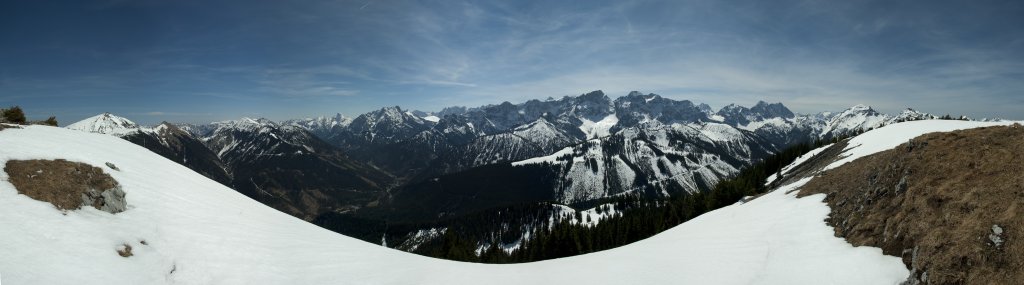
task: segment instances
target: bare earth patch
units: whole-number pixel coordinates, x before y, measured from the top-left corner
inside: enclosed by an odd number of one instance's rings
[[[1016,125],[973,129],[922,135],[894,149],[862,158],[822,174],[800,189],[799,196],[827,193],[826,201],[832,209],[828,223],[835,228],[836,235],[857,246],[867,245],[882,248],[885,254],[901,257],[912,272],[906,284],[1008,284],[1024,280],[1024,243],[1020,242],[1024,232],[1024,127]]]
[[[11,160],[6,163],[5,168],[11,182],[19,193],[37,200],[49,202],[59,209],[64,210],[75,210],[84,205],[112,213],[118,213],[126,210],[125,195],[118,183],[111,177],[99,168],[87,164],[74,162],[59,159],[57,160]]]

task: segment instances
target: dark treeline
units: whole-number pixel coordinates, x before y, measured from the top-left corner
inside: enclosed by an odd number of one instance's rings
[[[747,196],[759,195],[767,191],[766,180],[770,175],[776,175],[784,167],[811,150],[843,138],[797,144],[770,156],[744,169],[734,177],[721,181],[708,191],[676,195],[668,199],[651,199],[641,196],[620,198],[608,201],[605,207],[614,207],[618,213],[607,217],[594,227],[574,224],[567,219],[550,224],[543,222],[520,227],[520,231],[508,230],[494,237],[494,224],[509,223],[508,216],[480,215],[487,218],[467,219],[474,221],[447,225],[453,227],[440,237],[419,246],[415,253],[435,257],[469,262],[506,263],[529,262],[584,254],[614,248],[644,239],[673,227],[709,211],[733,204]],[[496,245],[514,243],[523,231],[532,232],[531,237],[510,253]],[[532,218],[550,216],[551,212],[533,211],[529,218],[520,221],[528,221]],[[486,241],[489,246],[478,255],[476,251],[482,246],[481,241]]]
[[[46,125],[53,126],[57,126],[58,124],[55,116],[51,116],[47,119],[42,121],[28,121],[23,110],[18,106],[12,106],[5,109],[0,107],[0,123],[6,123],[23,125],[30,124]]]

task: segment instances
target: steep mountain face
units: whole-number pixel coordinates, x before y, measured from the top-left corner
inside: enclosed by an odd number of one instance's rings
[[[513,135],[524,138],[528,142],[537,146],[543,153],[549,153],[553,152],[562,146],[573,144],[578,142],[579,140],[564,132],[557,126],[549,122],[542,117],[533,122],[514,128],[510,133]]]
[[[187,167],[213,180],[225,185],[231,185],[232,178],[225,165],[218,156],[201,142],[190,134],[167,122],[162,122],[161,124],[153,128],[148,132],[139,132],[122,136],[123,139],[144,147],[162,156]]]
[[[119,137],[146,148],[164,157],[187,167],[213,180],[226,185],[231,185],[231,177],[225,166],[215,154],[207,148],[204,144],[189,133],[184,131],[173,125],[165,122],[153,128],[144,128],[125,118],[113,115],[109,113],[105,113],[74,123],[65,128],[89,132],[106,134]]]
[[[665,198],[684,193],[708,190],[721,180],[737,173],[739,169],[775,151],[770,144],[752,132],[736,129],[720,123],[699,123],[664,125],[657,121],[651,121],[642,128],[624,129],[612,135],[575,144],[545,155],[508,163],[510,156],[524,156],[541,151],[537,145],[522,137],[509,133],[481,137],[473,146],[482,146],[488,143],[501,144],[479,148],[483,150],[503,149],[507,151],[499,152],[479,151],[461,158],[491,161],[476,161],[485,165],[445,175],[429,177],[395,189],[389,199],[380,207],[354,213],[359,216],[398,222],[428,222],[441,218],[456,218],[463,215],[503,206],[550,201],[568,205],[586,204],[603,199],[622,196],[654,198]]]
[[[780,103],[767,103],[763,101],[759,101],[754,107],[748,108],[732,104],[726,106],[716,113],[721,119],[725,123],[732,125],[745,126],[751,123],[775,118],[788,119],[792,119],[796,117],[790,110]]]
[[[558,165],[559,174],[556,183],[556,198],[559,202],[569,204],[591,201],[602,198],[625,194],[637,194],[649,197],[665,197],[686,192],[692,192],[710,189],[721,179],[734,174],[742,167],[774,151],[769,145],[754,134],[733,129],[721,124],[710,123],[706,124],[674,124],[670,126],[625,129],[605,139],[589,141],[560,151],[548,156],[512,163],[518,165],[541,163]]]
[[[302,128],[294,125],[280,125],[268,120],[244,118],[240,120],[214,123],[216,127],[202,138],[208,147],[216,151],[218,156],[231,170],[234,177],[232,185],[234,189],[252,198],[293,215],[309,219],[324,211],[346,211],[370,205],[380,197],[392,178],[385,173],[357,162],[346,156],[343,152],[321,140]]]
[[[755,106],[750,109],[752,113],[756,116],[758,120],[762,120],[768,118],[792,118],[796,115],[781,103],[767,103],[763,101],[759,101]]]
[[[634,126],[654,120],[663,124],[686,123],[704,121],[709,121],[707,113],[700,107],[687,100],[677,101],[665,98],[655,94],[650,94],[644,95],[639,92],[633,91],[629,95],[616,99],[614,103],[615,109],[615,113],[618,118],[618,123],[612,131],[620,129]]]

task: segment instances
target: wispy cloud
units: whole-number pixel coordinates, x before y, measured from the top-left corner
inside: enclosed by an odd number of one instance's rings
[[[774,1],[595,1],[572,2],[528,1],[397,1],[235,2],[223,3],[108,1],[95,13],[61,14],[58,20],[43,6],[25,19],[44,19],[76,30],[73,36],[28,21],[12,27],[38,27],[19,41],[0,45],[0,102],[38,102],[41,109],[64,110],[92,106],[88,113],[114,104],[124,109],[157,109],[167,115],[177,111],[163,106],[213,113],[220,108],[228,116],[257,111],[282,117],[341,112],[352,114],[398,103],[408,108],[437,109],[447,105],[485,104],[578,94],[600,88],[614,95],[636,90],[718,105],[778,100],[802,112],[840,109],[856,103],[867,103],[888,111],[914,106],[927,111],[1010,117],[1024,114],[1024,40],[1023,21],[1024,3],[998,0],[985,5],[949,2],[936,3],[793,0]],[[111,22],[124,31],[107,34]]]

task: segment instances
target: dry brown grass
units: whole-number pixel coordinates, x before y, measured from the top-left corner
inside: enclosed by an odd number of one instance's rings
[[[828,223],[834,227],[837,235],[858,246],[867,245],[882,248],[885,254],[902,257],[912,272],[911,278],[931,284],[1009,284],[1024,280],[1024,244],[1017,240],[1024,236],[1024,127],[1016,125],[1007,127],[990,127],[924,135],[893,149],[856,160],[813,179],[800,190],[801,196],[819,193],[829,194],[825,201],[833,208]],[[1003,232],[997,235],[993,225],[997,225]]]
[[[49,202],[59,209],[64,210],[72,210],[79,209],[83,203],[83,197],[118,187],[118,183],[111,177],[99,168],[87,164],[74,162],[59,159],[57,160],[11,160],[6,163],[5,170],[8,174],[10,181],[19,193],[37,200]],[[104,206],[101,199],[97,199],[91,206],[100,209]]]

